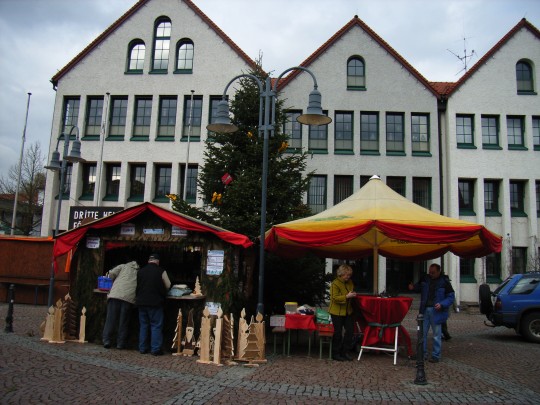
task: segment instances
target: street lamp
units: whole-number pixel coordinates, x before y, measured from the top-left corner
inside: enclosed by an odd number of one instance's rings
[[[229,86],[236,80],[243,77],[252,79],[257,83],[260,93],[259,118],[259,133],[263,132],[263,158],[262,179],[260,237],[259,264],[259,282],[257,312],[264,314],[264,306],[263,302],[264,292],[264,262],[265,254],[264,247],[266,220],[267,188],[268,162],[268,145],[270,136],[273,135],[275,124],[275,107],[279,80],[287,73],[294,70],[301,70],[310,74],[314,83],[314,88],[310,93],[306,113],[298,117],[297,121],[305,125],[327,125],[333,120],[323,114],[321,104],[321,97],[315,76],[311,71],[303,67],[292,67],[282,72],[272,86],[270,77],[266,78],[264,84],[256,76],[249,74],[242,74],[235,77],[226,85],[221,99],[218,103],[215,122],[206,126],[209,131],[224,133],[236,132],[239,128],[231,123],[229,116],[229,107],[226,95]]]
[[[81,143],[79,139],[79,132],[78,127],[73,126],[67,136],[64,134],[58,137],[57,143],[48,166],[44,167],[54,172],[60,171],[60,183],[57,208],[56,226],[53,232],[53,236],[57,236],[58,230],[60,225],[62,197],[64,186],[67,161],[73,162],[73,163],[86,161],[81,156]],[[48,307],[53,306],[55,274],[54,258],[51,265],[51,271],[48,301]],[[63,158],[60,163],[60,154],[58,150],[59,144],[63,136],[64,142]],[[77,130],[76,137],[73,143],[70,154],[68,154],[70,139],[75,129]]]

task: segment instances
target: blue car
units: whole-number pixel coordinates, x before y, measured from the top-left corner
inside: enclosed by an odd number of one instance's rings
[[[495,291],[491,292],[488,284],[483,284],[479,287],[480,309],[481,313],[486,315],[491,324],[485,324],[492,327],[501,326],[515,329],[516,333],[522,336],[530,342],[540,343],[540,272],[532,272],[522,274],[514,274],[507,278]]]

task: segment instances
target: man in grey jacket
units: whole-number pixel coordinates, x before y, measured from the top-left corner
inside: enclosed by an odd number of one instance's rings
[[[108,276],[113,280],[113,285],[108,295],[107,306],[107,314],[103,334],[103,346],[107,349],[111,347],[111,339],[116,329],[118,329],[117,342],[117,349],[126,349],[129,327],[129,323],[132,307],[135,303],[135,299],[137,282],[137,274],[139,267],[136,260],[125,264],[118,265],[108,272]]]

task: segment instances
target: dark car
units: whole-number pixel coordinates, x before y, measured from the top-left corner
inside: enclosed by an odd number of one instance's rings
[[[514,329],[520,335],[531,342],[540,343],[540,272],[530,272],[532,273],[516,274],[512,275],[505,280],[495,291],[491,292],[488,284],[482,284],[479,289],[480,307],[481,313],[486,315],[491,324],[485,323],[489,326],[503,326]]]

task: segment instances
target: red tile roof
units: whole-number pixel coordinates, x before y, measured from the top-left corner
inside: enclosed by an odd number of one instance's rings
[[[56,88],[58,81],[80,61],[109,36],[113,32],[133,15],[142,7],[151,0],[140,0],[102,33],[65,66],[54,75],[51,80],[52,84]],[[190,8],[207,24],[214,30],[217,35],[237,53],[239,57],[245,61],[250,66],[254,68],[256,67],[256,63],[250,58],[207,16],[190,0],[181,0]]]

